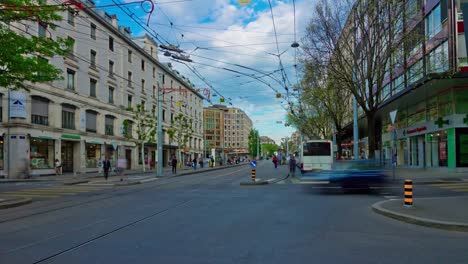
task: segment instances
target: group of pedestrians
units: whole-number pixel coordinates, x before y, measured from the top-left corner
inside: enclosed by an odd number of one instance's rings
[[[291,176],[295,176],[295,172],[297,164],[295,158],[296,157],[292,154],[290,154],[289,163],[289,171]],[[280,154],[279,157],[275,155],[273,155],[272,161],[274,164],[274,168],[277,169],[279,161],[280,162],[281,162],[281,158]]]

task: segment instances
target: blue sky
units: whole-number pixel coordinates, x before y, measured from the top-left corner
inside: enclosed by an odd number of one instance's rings
[[[163,41],[177,45],[191,56],[193,66],[205,77],[208,82],[226,98],[231,98],[232,106],[242,108],[250,117],[261,134],[271,137],[279,143],[280,138],[287,136],[294,132],[293,128],[284,126],[286,114],[286,101],[276,98],[273,89],[285,94],[285,90],[281,82],[282,77],[279,71],[272,74],[274,78],[266,77],[262,79],[272,87],[250,77],[220,69],[220,66],[245,73],[259,75],[257,72],[223,63],[224,62],[246,66],[263,72],[270,73],[279,69],[279,59],[274,54],[278,54],[268,1],[251,1],[250,5],[240,6],[237,1],[221,0],[197,0],[168,3],[175,0],[160,0],[150,17],[149,27],[160,36]],[[295,51],[290,46],[294,39],[294,16],[293,5],[292,1],[271,1],[278,35],[278,44],[282,60],[288,80],[288,86],[297,83],[297,76],[294,69],[295,59]],[[295,11],[297,40],[301,40],[315,0],[298,0]],[[104,9],[111,14],[117,14],[120,24],[131,27],[134,37],[147,32],[135,23],[117,7]],[[184,65],[173,62],[175,68],[190,79],[199,88],[207,88],[206,84],[196,76]],[[148,17],[139,4],[125,6],[145,23]],[[112,0],[101,0],[95,4],[111,4]],[[219,103],[219,96],[211,98],[213,103]],[[160,61],[168,61],[167,57],[160,55]],[[123,2],[134,2],[131,0],[116,0]],[[145,9],[150,5],[145,3]],[[282,120],[282,125],[276,122]]]

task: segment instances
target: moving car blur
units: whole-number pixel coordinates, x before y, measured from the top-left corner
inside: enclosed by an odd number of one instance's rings
[[[301,180],[314,181],[323,183],[323,186],[336,186],[340,187],[344,190],[368,190],[372,188],[382,188],[390,183],[391,175],[391,170],[383,166],[379,161],[371,160],[335,160],[331,170],[319,170],[307,171],[301,170]]]

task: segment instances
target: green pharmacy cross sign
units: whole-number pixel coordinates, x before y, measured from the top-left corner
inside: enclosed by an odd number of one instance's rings
[[[440,128],[442,128],[444,124],[448,124],[447,125],[449,124],[449,120],[445,120],[441,117],[439,117],[434,123]]]

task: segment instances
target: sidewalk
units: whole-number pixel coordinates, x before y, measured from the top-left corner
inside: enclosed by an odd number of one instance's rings
[[[451,181],[468,181],[468,172],[461,172],[449,171],[442,169],[434,169],[400,168],[396,168],[395,172],[396,180],[400,181],[404,181],[406,179],[412,179],[414,183],[418,184],[423,183],[429,183]],[[389,172],[391,177],[392,170],[390,170]]]
[[[468,232],[468,212],[467,208],[468,202],[468,196],[461,196],[457,197],[420,198],[415,200],[412,207],[404,207],[402,199],[385,200],[372,205],[372,209],[377,213],[405,222],[424,226],[448,230]]]
[[[58,176],[53,175],[51,176],[34,176],[28,179],[0,179],[0,184],[4,183],[27,182],[36,182],[55,181],[74,184],[87,182],[93,178],[103,178],[103,173],[93,172],[95,173],[89,173],[77,175],[70,174],[66,174]],[[188,175],[198,173],[205,171],[216,170],[233,167],[237,166],[248,165],[248,163],[240,163],[240,164],[221,166],[217,166],[212,168],[208,167],[201,168],[197,167],[196,171],[192,167],[177,168],[177,174],[172,174],[172,167],[167,167],[163,168],[163,177],[167,177]],[[141,170],[126,170],[124,177],[130,179],[133,177],[141,178],[143,176],[153,177],[156,176],[156,170],[147,170],[145,173]],[[111,172],[109,178],[113,178],[116,176],[115,172]]]

